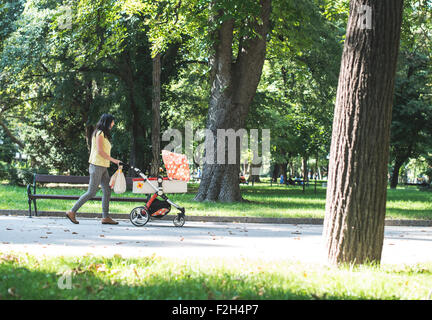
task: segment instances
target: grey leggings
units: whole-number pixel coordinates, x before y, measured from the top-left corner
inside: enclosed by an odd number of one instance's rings
[[[111,190],[109,184],[110,178],[106,167],[98,166],[90,164],[89,168],[90,178],[89,184],[87,192],[80,197],[73,207],[71,211],[76,213],[83,204],[95,196],[99,189],[100,184],[103,192],[102,201],[102,217],[104,218],[108,217],[109,211],[109,203],[111,195]]]

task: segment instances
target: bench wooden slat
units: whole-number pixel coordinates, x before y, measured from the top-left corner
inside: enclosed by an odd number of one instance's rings
[[[88,184],[89,182],[89,176],[78,176],[52,175],[48,175],[39,174],[35,175],[35,182],[56,183],[61,183],[80,184]]]
[[[76,200],[80,198],[80,196],[74,195],[59,195],[39,194],[31,194],[30,197],[32,199],[50,199],[71,200]],[[110,201],[129,202],[145,202],[146,198],[136,198],[116,197],[112,197],[111,196]],[[98,196],[90,199],[91,200],[101,201],[102,197]]]
[[[57,183],[78,184],[89,184],[90,177],[88,176],[74,176],[58,175],[36,174],[34,178],[35,182],[44,183]],[[127,186],[132,186],[134,177],[125,177]]]

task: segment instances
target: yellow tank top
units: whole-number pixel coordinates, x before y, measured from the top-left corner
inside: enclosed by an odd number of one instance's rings
[[[110,161],[105,159],[97,152],[96,137],[97,135],[101,134],[104,136],[103,143],[103,148],[104,152],[108,154],[110,156],[111,147],[111,143],[109,141],[104,135],[104,134],[100,129],[92,138],[91,151],[89,159],[89,163],[93,164],[94,165],[105,167],[109,167],[110,165]]]

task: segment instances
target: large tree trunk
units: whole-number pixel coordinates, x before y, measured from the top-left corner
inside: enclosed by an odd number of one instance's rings
[[[152,144],[152,160],[150,172],[150,175],[155,176],[159,176],[160,158],[160,89],[161,85],[160,81],[161,69],[161,63],[160,54],[157,54],[153,59],[153,84],[152,107],[152,132],[151,136]]]
[[[329,165],[329,171],[324,231],[328,253],[329,262],[334,264],[347,263],[364,263],[368,261],[380,262],[384,235],[384,223],[386,207],[387,169],[389,153],[389,140],[395,73],[399,44],[403,4],[403,0],[352,0],[340,73],[334,119]],[[360,28],[365,18],[372,18],[371,28]],[[371,9],[371,17],[365,17],[363,4]]]
[[[203,176],[195,200],[200,201],[208,200],[229,202],[242,201],[239,183],[240,161],[240,148],[238,144],[235,164],[229,164],[226,160],[224,164],[217,163],[218,155],[217,146],[218,142],[217,135],[217,129],[232,129],[236,131],[244,127],[244,123],[260,79],[266,51],[266,36],[268,31],[271,0],[261,0],[260,22],[254,21],[249,21],[250,24],[254,24],[258,37],[245,38],[240,41],[237,58],[234,63],[232,55],[234,23],[233,19],[225,20],[214,34],[214,54],[210,62],[212,68],[211,75],[211,88],[207,124],[207,129],[212,132],[214,139],[213,143],[214,149],[214,163],[205,162],[203,166]],[[219,150],[227,155],[227,143],[225,150]]]

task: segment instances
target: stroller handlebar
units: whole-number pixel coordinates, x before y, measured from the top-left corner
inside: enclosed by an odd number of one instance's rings
[[[117,165],[122,166],[126,169],[129,169],[131,166],[128,164],[123,162],[119,162],[120,163]]]
[[[140,169],[137,168],[130,165],[130,164],[122,162],[120,162],[119,165],[124,167],[124,169],[132,169],[138,174],[142,173]]]

